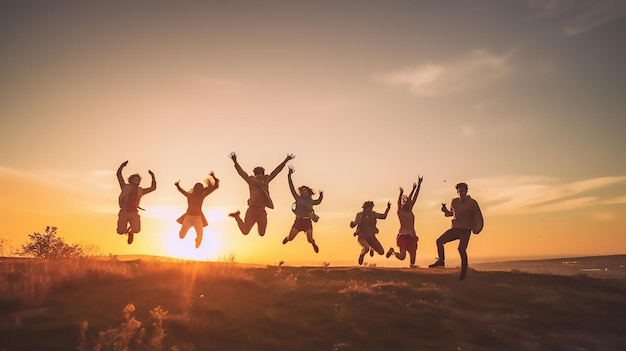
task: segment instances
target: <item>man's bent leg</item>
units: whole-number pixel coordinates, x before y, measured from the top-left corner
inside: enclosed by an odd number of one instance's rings
[[[458,239],[457,232],[456,234],[455,228],[451,228],[442,234],[436,241],[438,252],[438,260],[434,263],[428,266],[429,268],[440,267],[445,267],[445,252],[444,245],[449,242]]]
[[[437,246],[438,250],[439,260],[444,261],[445,261],[445,252],[444,245],[449,242],[458,239],[458,237],[455,232],[454,228],[450,229],[449,229],[440,236],[436,241]]]
[[[141,231],[141,224],[140,215],[137,213],[131,213],[133,214],[129,214],[129,220],[130,224],[129,233],[131,232],[133,233],[137,233]]]
[[[253,210],[249,207],[246,211],[245,216],[243,221],[239,215],[235,216],[238,226],[243,235],[248,235],[252,227],[255,223],[254,214]]]
[[[255,210],[255,220],[257,224],[258,233],[260,236],[264,236],[266,231],[267,225],[267,215],[266,210],[262,209],[260,210]]]
[[[118,214],[117,229],[116,228],[117,233],[121,235],[123,234],[127,234],[129,230],[128,224],[129,220],[129,219],[125,212],[120,211]]]

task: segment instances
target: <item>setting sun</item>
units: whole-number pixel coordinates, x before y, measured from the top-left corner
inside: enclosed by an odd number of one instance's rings
[[[395,204],[400,186],[408,190],[419,175],[425,180],[415,204],[415,230],[419,235],[418,264],[430,264],[439,254],[435,240],[452,225],[439,208],[457,194],[453,184],[465,182],[484,213],[486,229],[469,244],[471,259],[622,254],[626,243],[621,217],[626,209],[626,164],[624,160],[626,119],[626,80],[622,72],[626,54],[623,31],[626,9],[619,1],[587,2],[577,7],[569,2],[540,0],[520,2],[467,2],[407,1],[377,2],[284,2],[269,9],[265,2],[188,2],[146,2],[146,6],[104,1],[100,7],[76,7],[70,2],[49,2],[43,7],[20,1],[2,2],[0,40],[2,89],[0,95],[0,212],[3,216],[0,247],[8,255],[29,239],[27,235],[53,225],[69,243],[84,243],[105,254],[161,256],[206,260],[234,257],[237,262],[260,264],[357,264],[360,247],[349,225],[365,201],[373,201],[380,212],[389,200],[394,204],[387,219],[380,221],[378,239],[387,250],[396,244],[399,225]],[[261,166],[268,175],[289,153],[296,156],[268,185],[274,208],[267,208],[267,228],[262,236],[257,225],[245,236],[229,213],[248,210],[249,186],[233,166],[232,151],[246,174]],[[303,233],[286,244],[281,244],[295,221],[286,167],[295,166],[294,183],[324,190],[325,200],[315,208],[321,220],[313,225],[313,237],[320,250],[316,254]],[[123,181],[138,173],[141,188],[151,188],[153,173],[157,189],[141,195],[139,217],[127,216],[141,226],[130,246],[117,226],[122,192],[116,170],[125,162]],[[213,173],[221,181],[200,207],[208,222],[200,248],[195,248],[193,228],[180,240],[177,219],[188,210],[188,199],[175,184],[187,193]],[[409,264],[379,255],[365,258],[380,267]],[[452,247],[448,260],[460,259]]]
[[[168,232],[162,250],[165,256],[174,258],[198,260],[215,261],[225,255],[222,251],[223,247],[217,232],[209,228],[204,228],[203,240],[199,248],[195,249],[195,242],[196,234],[193,228],[189,231],[184,239],[180,239],[178,229],[173,230]]]
[[[97,1],[0,1],[0,303],[0,350],[176,349],[185,350],[308,350],[459,349],[623,349],[626,305],[626,231],[623,219],[626,212],[626,0],[318,1]],[[573,276],[552,278],[552,268]]]

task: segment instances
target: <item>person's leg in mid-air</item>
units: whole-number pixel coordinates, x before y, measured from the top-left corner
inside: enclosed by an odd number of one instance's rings
[[[202,218],[201,216],[197,216],[194,220],[193,226],[196,232],[195,244],[195,248],[199,248],[201,244],[203,237],[203,227]]]
[[[184,239],[188,231],[192,226],[192,216],[186,215],[185,216],[183,220],[181,228],[179,232],[179,237],[180,239]]]
[[[244,219],[242,219],[240,215],[240,210],[229,214],[229,216],[235,219],[242,234],[245,235],[249,234],[252,227],[256,222],[256,218],[255,213],[257,212],[254,208],[250,207],[246,210]]]
[[[316,253],[319,253],[319,248],[316,243],[313,237],[313,229],[311,228],[306,231],[307,239],[307,241],[311,244],[313,248]]]
[[[375,237],[374,237],[369,240],[368,241],[371,249],[380,255],[384,255],[385,253],[384,249],[382,245],[379,240]]]
[[[141,229],[141,224],[140,217],[138,213],[131,213],[129,217],[129,223],[130,225],[128,231],[128,237],[127,242],[129,245],[133,243],[134,238],[134,234],[139,233]]]
[[[265,210],[264,209],[258,210],[255,209],[253,213],[250,217],[251,223],[253,223],[249,226],[252,226],[255,222],[257,225],[257,229],[258,233],[260,236],[264,236],[266,232],[267,224],[267,214]],[[248,215],[246,215],[246,219],[248,219]]]
[[[283,240],[283,244],[285,244],[290,241],[294,240],[297,235],[300,231],[296,226],[296,224],[294,224],[291,228],[289,233],[288,234]]]
[[[415,267],[416,255],[416,250],[409,250],[410,262],[410,267]]]
[[[414,237],[410,237],[406,244],[406,250],[409,254],[410,258],[410,267],[413,268],[415,267],[416,255],[418,244],[418,240],[419,240],[416,236]]]
[[[119,235],[121,235],[128,234],[129,230],[129,219],[128,215],[124,212],[120,210],[118,214],[117,228],[116,230]]]
[[[386,255],[387,259],[393,255],[399,260],[403,260],[405,259],[407,250],[406,249],[406,245],[405,236],[400,234],[398,234],[396,238],[396,245],[399,247],[400,251],[396,252],[392,246],[388,251]]]
[[[362,265],[363,263],[364,257],[366,253],[370,251],[370,246],[367,240],[363,239],[364,238],[359,238],[358,242],[362,247],[361,251],[359,255],[358,260],[359,265]]]

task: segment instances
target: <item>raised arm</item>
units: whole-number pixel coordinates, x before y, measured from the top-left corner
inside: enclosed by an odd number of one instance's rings
[[[213,182],[208,182],[207,187],[204,188],[204,196],[207,196],[218,188],[219,188],[219,184],[220,180],[219,179],[215,177],[214,172],[210,172],[210,176],[213,178]]]
[[[313,201],[313,205],[317,205],[321,203],[323,199],[323,191],[321,190],[320,189],[319,196],[316,200]]]
[[[271,172],[267,179],[268,183],[278,175],[282,170],[285,166],[288,161],[296,157],[295,156],[294,154],[288,154],[284,160]]]
[[[249,175],[242,169],[237,160],[237,156],[235,152],[231,152],[229,155],[229,157],[233,160],[235,168],[238,174],[247,182],[248,182]]]
[[[402,205],[402,196],[404,192],[404,189],[401,187],[399,187],[399,195],[397,201],[397,205],[399,210],[400,209]]]
[[[143,190],[143,193],[146,194],[155,190],[156,190],[156,181],[154,173],[150,170],[148,170],[149,175],[150,173],[151,179],[151,185],[150,187]]]
[[[123,188],[126,184],[123,178],[122,173],[123,168],[127,165],[128,161],[129,160],[125,161],[119,166],[117,171],[116,174],[120,188],[123,189]]]
[[[387,216],[390,210],[391,206],[391,202],[389,201],[388,201],[386,209],[384,213],[382,214],[378,214],[380,215],[376,217],[379,219],[386,219]]]
[[[298,195],[295,189],[292,178],[292,174],[295,172],[295,168],[294,167],[290,165],[288,168],[289,169],[288,174],[288,182],[290,189],[291,192],[294,198],[295,199],[296,199]]]
[[[353,228],[359,224],[361,219],[362,213],[363,212],[358,212],[360,213],[357,213],[354,220],[350,222],[350,227]]]
[[[423,177],[418,175],[418,181],[417,186],[416,188],[414,184],[413,190],[410,197],[412,204],[413,206],[419,194],[421,186],[422,180],[423,182]]]
[[[182,188],[179,184],[179,181],[178,181],[174,183],[176,184],[175,185],[179,192],[180,192],[185,196],[189,196],[189,192],[188,192],[183,189]]]
[[[409,195],[408,196],[408,201],[411,201],[412,203],[414,195],[416,191],[417,185],[415,182],[412,187],[412,189]]]

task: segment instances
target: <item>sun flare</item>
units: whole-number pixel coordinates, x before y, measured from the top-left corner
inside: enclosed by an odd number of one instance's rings
[[[215,231],[204,227],[203,239],[199,248],[195,248],[195,243],[196,233],[192,227],[183,239],[180,239],[178,230],[167,236],[167,240],[165,244],[165,255],[174,258],[197,260],[215,261],[223,254],[222,251],[223,246],[219,239],[219,237]]]

